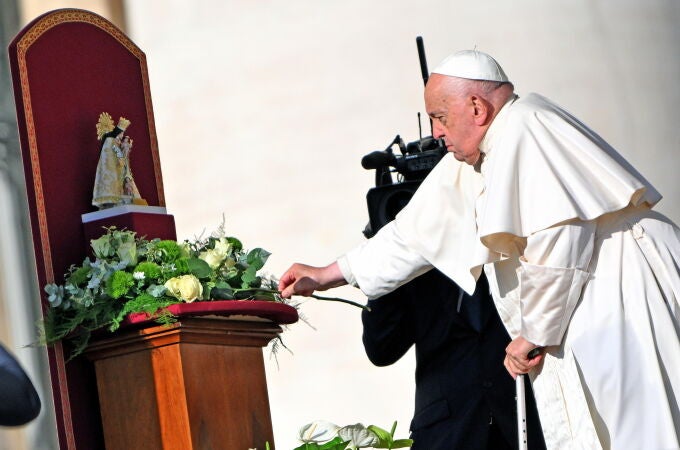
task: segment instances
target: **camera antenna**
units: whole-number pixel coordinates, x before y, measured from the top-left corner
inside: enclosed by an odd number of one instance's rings
[[[417,36],[416,41],[419,59],[422,78],[425,87],[429,78],[429,72],[426,59],[423,40],[422,36]],[[433,133],[432,121],[430,117],[429,121],[431,134]],[[418,115],[419,129],[420,130],[420,112]],[[420,131],[421,138],[422,140],[422,131]]]
[[[418,51],[421,73],[423,80],[425,86],[429,78],[429,73],[424,49],[424,45],[423,40],[421,36],[416,36],[416,42]]]

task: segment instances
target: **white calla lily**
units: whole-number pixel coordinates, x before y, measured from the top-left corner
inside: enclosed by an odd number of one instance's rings
[[[298,437],[301,442],[308,443],[321,443],[329,441],[337,436],[338,431],[340,427],[327,421],[320,420],[307,424],[300,428]]]
[[[346,426],[339,429],[337,434],[345,441],[349,441],[349,445],[348,448],[353,449],[371,447],[379,443],[379,438],[375,433],[368,429],[361,423]]]

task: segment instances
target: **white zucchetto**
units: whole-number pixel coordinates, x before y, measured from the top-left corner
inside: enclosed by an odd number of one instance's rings
[[[503,82],[508,82],[509,80],[502,68],[494,58],[487,54],[476,50],[465,50],[454,53],[449,56],[432,71],[433,73],[467,79]]]

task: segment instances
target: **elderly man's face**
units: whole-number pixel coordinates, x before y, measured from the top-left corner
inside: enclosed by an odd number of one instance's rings
[[[433,122],[433,134],[435,138],[443,138],[448,151],[452,153],[457,160],[466,162],[468,164],[475,164],[480,157],[479,145],[485,132],[474,122],[474,109],[470,103],[469,99],[460,97],[451,87],[449,77],[437,74],[432,74],[427,83],[425,91],[425,102],[427,112]]]

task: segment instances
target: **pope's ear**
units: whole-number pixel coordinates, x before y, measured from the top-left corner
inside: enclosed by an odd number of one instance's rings
[[[473,114],[473,119],[475,123],[480,126],[485,125],[489,116],[490,110],[490,104],[485,100],[480,97],[474,95],[470,98]]]

